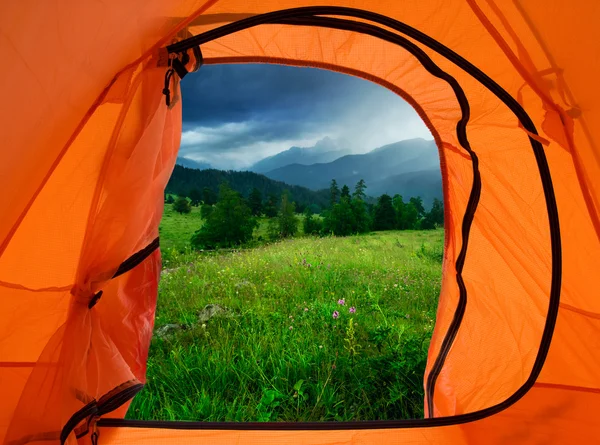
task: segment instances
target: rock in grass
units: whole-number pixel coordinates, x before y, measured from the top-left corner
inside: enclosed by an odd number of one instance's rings
[[[231,310],[228,308],[219,304],[207,304],[198,314],[198,323],[204,323],[214,317],[222,317],[231,316]]]
[[[182,329],[182,326],[177,324],[167,324],[157,329],[156,328],[154,335],[158,338],[162,339],[166,339],[170,337],[176,332]]]

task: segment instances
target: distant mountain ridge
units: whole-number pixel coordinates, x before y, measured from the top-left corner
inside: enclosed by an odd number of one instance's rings
[[[380,181],[372,183],[366,191],[373,196],[379,196],[383,194],[393,195],[398,194],[402,196],[406,202],[411,197],[421,196],[426,209],[431,206],[434,198],[443,199],[442,179],[439,169],[413,171],[396,175],[390,176]]]
[[[200,170],[210,169],[213,167],[208,163],[206,162],[196,161],[189,158],[183,157],[177,157],[176,164],[187,168],[197,169]]]
[[[348,185],[351,189],[358,180],[363,179],[367,182],[367,195],[376,196],[385,193],[392,195],[398,193],[406,198],[420,195],[428,206],[434,198],[442,198],[441,177],[437,147],[434,140],[412,139],[398,142],[377,148],[365,154],[347,155],[327,163],[318,163],[310,165],[292,164],[266,172],[264,175],[272,179],[317,190],[327,188],[332,179],[336,179],[339,186]]]
[[[257,188],[262,193],[263,201],[267,199],[270,193],[280,197],[284,190],[289,191],[292,201],[296,202],[298,210],[302,210],[307,206],[313,204],[318,211],[326,208],[329,204],[329,190],[314,191],[297,185],[290,185],[270,179],[263,175],[246,171],[226,171],[213,169],[199,170],[176,165],[166,188],[166,193],[188,196],[192,189],[196,189],[201,192],[206,186],[217,193],[221,183],[227,182],[231,188],[241,193],[244,197],[248,197],[253,188]]]
[[[344,140],[335,140],[327,137],[317,142],[313,147],[298,147],[294,146],[287,150],[261,160],[247,169],[259,173],[263,173],[292,164],[309,165],[317,163],[327,163],[335,160],[341,157],[353,153],[348,147],[349,143]]]

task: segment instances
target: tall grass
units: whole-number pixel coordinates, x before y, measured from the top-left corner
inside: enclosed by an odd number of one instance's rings
[[[424,367],[440,289],[443,231],[387,232],[344,238],[299,238],[239,252],[197,254],[174,246],[169,249],[159,291],[156,325],[178,324],[185,327],[169,338],[152,340],[148,365],[148,383],[131,405],[127,417],[141,419],[216,421],[291,421],[401,419],[422,417]],[[220,304],[230,309],[228,314],[199,324],[197,314],[206,304]]]

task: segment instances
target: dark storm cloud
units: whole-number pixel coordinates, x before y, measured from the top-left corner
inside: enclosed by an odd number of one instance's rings
[[[240,122],[250,120],[277,120],[318,119],[319,112],[338,109],[346,104],[350,98],[348,94],[355,88],[364,87],[365,81],[322,70],[273,65],[243,64],[241,65],[227,65],[205,66],[197,74],[189,76],[182,84],[184,98],[183,111],[186,124],[200,123],[204,126],[218,124],[225,122]]]
[[[191,74],[182,82],[184,130],[180,155],[209,162],[218,168],[243,168],[265,157],[287,149],[292,145],[311,146],[317,141],[327,136],[352,141],[351,150],[365,151],[387,143],[411,137],[430,137],[425,127],[409,105],[390,91],[364,80],[323,70],[272,65],[219,65],[202,67],[198,73]]]

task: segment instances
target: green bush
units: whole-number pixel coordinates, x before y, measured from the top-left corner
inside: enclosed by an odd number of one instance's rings
[[[232,247],[238,246],[251,240],[254,229],[257,225],[256,221],[252,216],[251,212],[239,193],[233,190],[228,185],[222,184],[220,190],[218,203],[214,205],[212,212],[208,216],[205,223],[191,238],[191,246],[197,249],[210,249]]]
[[[304,212],[303,227],[303,231],[305,235],[317,235],[321,232],[322,228],[322,221],[314,216],[311,208],[307,207]]]
[[[186,198],[182,196],[178,196],[176,200],[174,201],[173,206],[173,210],[181,214],[187,214],[191,212],[191,206],[189,202]]]

